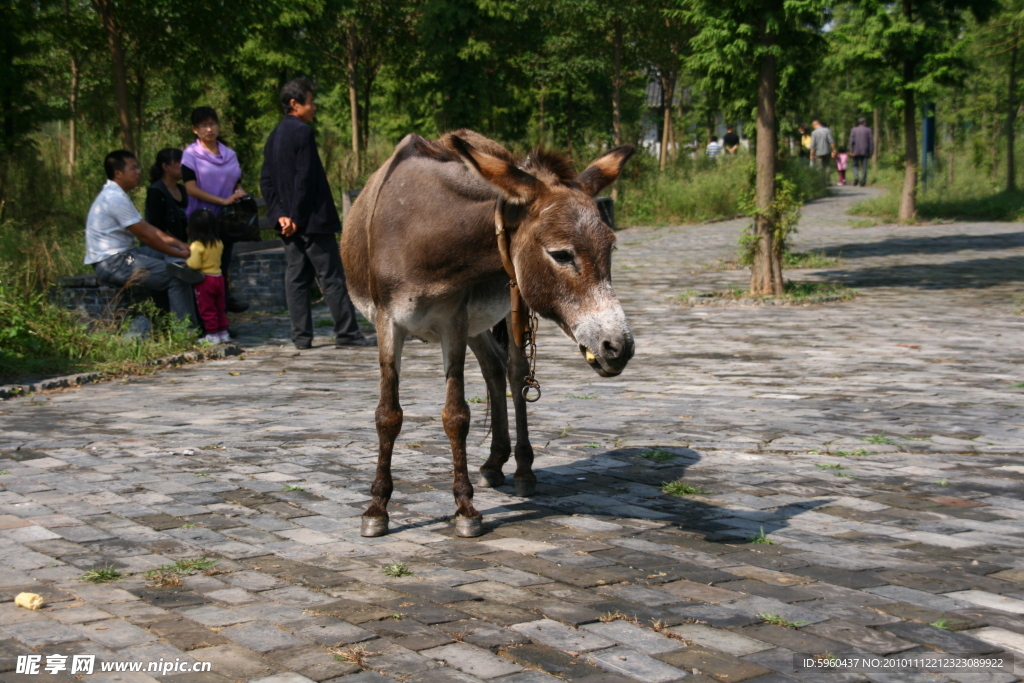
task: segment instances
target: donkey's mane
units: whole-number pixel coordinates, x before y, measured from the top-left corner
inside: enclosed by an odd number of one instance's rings
[[[498,143],[469,129],[461,129],[442,135],[438,140],[429,140],[417,136],[415,140],[415,149],[421,154],[443,162],[456,161],[461,162],[462,158],[452,140],[453,137],[457,137],[484,153],[501,159],[549,183],[567,184],[573,181],[577,174],[570,160],[561,153],[536,147],[526,157],[521,159],[516,157]]]

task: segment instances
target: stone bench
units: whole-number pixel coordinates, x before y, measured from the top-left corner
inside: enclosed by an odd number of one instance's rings
[[[100,281],[96,275],[84,274],[61,278],[51,293],[52,299],[66,309],[80,313],[83,317],[98,319],[115,315],[121,311],[149,299],[153,299],[159,307],[167,309],[167,296],[165,292],[155,292],[139,287],[117,287]]]

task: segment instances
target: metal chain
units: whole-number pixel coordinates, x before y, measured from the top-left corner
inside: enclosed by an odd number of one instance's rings
[[[524,331],[524,347],[521,351],[528,362],[528,371],[524,379],[524,385],[522,391],[522,395],[525,401],[532,403],[538,401],[541,397],[541,391],[540,384],[535,378],[536,350],[536,335],[538,320],[536,312],[531,309],[527,327]],[[532,391],[536,392],[535,396],[530,397]]]

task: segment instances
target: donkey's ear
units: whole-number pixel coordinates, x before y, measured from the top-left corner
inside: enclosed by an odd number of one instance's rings
[[[631,145],[625,145],[616,148],[598,158],[572,182],[585,192],[594,196],[617,179],[629,158],[633,155],[635,148]]]
[[[501,191],[508,202],[515,204],[525,204],[530,202],[541,192],[542,184],[536,177],[519,169],[504,159],[482,152],[454,134],[451,139],[453,145],[468,167]]]

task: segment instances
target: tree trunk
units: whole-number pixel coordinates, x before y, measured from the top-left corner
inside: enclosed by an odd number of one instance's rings
[[[542,146],[546,144],[545,133],[545,90],[542,85],[540,93],[539,110],[539,137],[538,144]]]
[[[370,119],[371,109],[372,87],[376,76],[369,73],[364,73],[363,94],[363,104],[361,110],[361,118],[360,131],[362,142],[361,148],[364,152],[368,150],[369,144]]]
[[[566,106],[567,116],[567,149],[571,158],[573,151],[573,85],[570,79],[567,85],[567,102]]]
[[[675,78],[674,74],[661,77],[663,107],[664,111],[663,118],[663,125],[661,139],[659,167],[659,172],[664,172],[666,169],[669,151],[672,135],[671,131],[672,123],[672,106],[675,84]]]
[[[77,149],[78,94],[80,79],[80,71],[78,62],[73,55],[70,60],[70,69],[71,75],[70,82],[69,105],[70,112],[69,129],[68,166],[68,174],[71,175],[75,172]]]
[[[903,130],[904,137],[905,157],[904,180],[900,202],[899,219],[901,223],[912,222],[916,216],[917,155],[916,133],[915,98],[913,90],[906,86],[913,82],[915,65],[912,61],[908,60],[904,62],[903,117],[904,121]]]
[[[355,175],[358,176],[360,172],[360,161],[361,153],[358,97],[357,78],[358,43],[354,27],[350,27],[348,34],[347,65],[346,71],[348,84],[351,124],[351,133]]]
[[[115,14],[112,0],[92,0],[93,5],[100,17],[106,36],[111,57],[113,81],[122,144],[125,149],[134,152],[136,147],[131,124],[131,110],[129,98],[124,51],[120,27]]]
[[[144,73],[140,71],[137,75],[137,81],[133,96],[133,102],[135,107],[134,118],[134,127],[135,137],[137,148],[134,150],[138,158],[143,158],[142,141],[142,135],[144,119],[144,111],[145,87],[146,77]]]
[[[1007,99],[1006,143],[1007,167],[1006,192],[1012,192],[1016,190],[1014,149],[1015,139],[1014,125],[1017,111],[1016,78],[1016,66],[1019,36],[1015,33],[1013,47],[1010,54],[1010,60]]]
[[[622,25],[620,18],[616,16],[613,21],[614,29],[613,66],[613,98],[612,107],[613,143],[615,147],[622,145],[621,109],[621,87],[622,83],[621,74]],[[612,185],[611,196],[613,203],[618,200],[618,183]]]
[[[777,67],[775,55],[767,54],[762,57],[758,78],[756,136],[756,165],[755,198],[757,209],[754,224],[756,247],[752,268],[750,290],[752,295],[780,295],[784,294],[780,260],[774,244],[775,218],[772,213],[776,190],[775,179],[778,147],[776,113],[777,79]],[[775,37],[763,29],[762,46],[771,47]]]
[[[880,109],[875,106],[873,113],[873,146],[872,161],[873,171],[877,174],[879,166],[881,145],[880,124]]]

